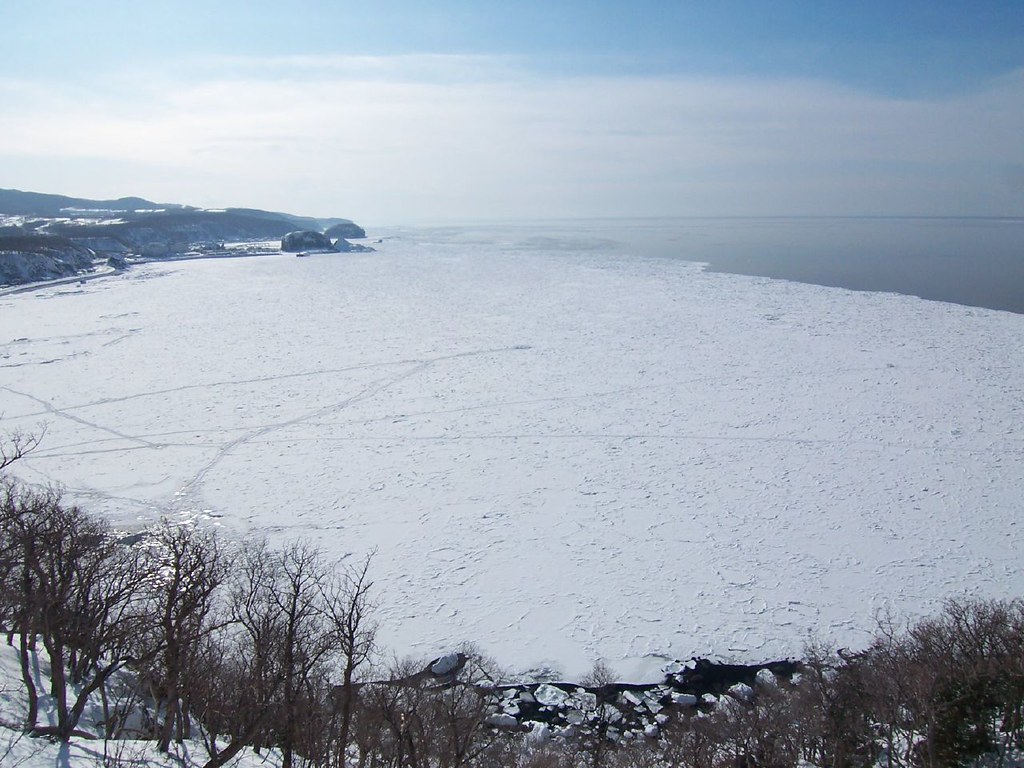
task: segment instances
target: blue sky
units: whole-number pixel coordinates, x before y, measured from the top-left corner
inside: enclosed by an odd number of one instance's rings
[[[252,205],[384,222],[615,215],[898,214],[1023,215],[1024,207],[1024,2],[576,2],[263,2],[78,2],[7,0],[0,74],[0,186],[94,196],[133,194],[205,205]]]

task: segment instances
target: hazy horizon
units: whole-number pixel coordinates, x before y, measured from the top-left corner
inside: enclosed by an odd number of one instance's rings
[[[1021,216],[1024,208],[1024,6],[1014,3],[835,3],[655,3],[471,3],[447,0],[426,7],[403,1],[356,8],[309,0],[284,7],[268,2],[154,2],[129,10],[112,0],[83,4],[15,1],[5,20],[9,34],[0,86],[0,186],[94,198],[129,196],[209,207],[253,207],[377,223],[669,216]]]

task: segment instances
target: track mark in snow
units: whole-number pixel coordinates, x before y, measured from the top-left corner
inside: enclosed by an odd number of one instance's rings
[[[13,363],[0,365],[0,368],[21,368],[25,367],[47,365],[64,362],[77,357],[84,357],[91,354],[89,350],[84,350],[61,357],[17,363]]]
[[[385,361],[328,369],[320,369],[244,379],[232,379],[203,383],[190,384],[159,390],[153,390],[124,396],[108,398],[66,406],[61,410],[68,411],[122,403],[140,399],[194,390],[204,390],[227,386],[237,386],[284,381],[291,379],[309,378],[344,373],[417,364],[432,364],[448,360],[514,351],[519,351],[532,349],[527,345],[497,348],[451,354],[428,359],[413,358],[396,361]],[[43,415],[49,411],[25,414],[26,418],[39,415]],[[58,362],[68,358],[56,358],[45,363]],[[118,342],[123,338],[119,338],[106,343],[105,346]],[[26,363],[9,367],[20,367]]]
[[[215,468],[236,448],[272,432],[281,430],[341,411],[353,404],[371,398],[397,384],[422,372],[439,363],[450,360],[528,349],[525,345],[497,348],[456,353],[418,361],[416,365],[396,375],[375,380],[358,393],[339,402],[315,409],[303,415],[248,431],[219,448],[213,458],[187,481],[175,495],[180,499],[190,497],[197,486],[201,484],[209,473]],[[349,370],[387,365],[392,366],[397,364],[391,363],[350,368]]]
[[[32,338],[26,337],[14,339],[9,342],[0,343],[0,348],[19,345],[36,345],[50,343],[68,344],[72,342],[84,339],[88,339],[99,336],[108,336],[115,332],[110,329],[105,329],[98,331],[93,331],[84,333]]]
[[[131,328],[126,332],[115,338],[105,342],[100,346],[105,347],[113,346],[135,335],[143,329],[140,328]]]
[[[48,401],[39,397],[4,386],[0,388],[5,390],[15,395],[20,396],[38,403],[44,408],[44,413],[64,418],[90,428],[102,431],[122,439],[134,442],[143,447],[150,448],[162,448],[162,444],[155,443],[139,437],[133,436],[82,418],[67,412],[63,409],[58,408]],[[29,414],[26,418],[31,416],[41,414]]]
[[[207,446],[199,446],[189,443],[162,443],[158,444],[144,443],[140,445],[111,448],[84,450],[70,450],[63,452],[50,450],[33,453],[32,459],[51,459],[71,456],[75,457],[116,453],[123,453],[144,450],[149,450],[153,448],[170,448],[201,449]],[[118,438],[122,439],[135,439],[133,438]]]
[[[118,436],[50,446],[33,452],[33,458],[57,458],[65,456],[75,456],[147,449],[148,445],[130,447],[81,449],[85,447],[92,447],[110,443],[116,443],[124,440]],[[232,433],[246,432],[243,427],[209,430],[178,430],[137,435],[140,439],[154,440],[161,439],[159,446],[164,448],[173,447],[177,448],[202,449],[213,447],[218,443],[175,442],[163,439],[187,435],[195,438],[216,436],[222,438]],[[20,418],[42,415],[44,412],[24,416]]]

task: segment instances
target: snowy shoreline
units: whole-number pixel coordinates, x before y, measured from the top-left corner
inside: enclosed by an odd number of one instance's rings
[[[225,251],[213,253],[188,253],[157,258],[146,258],[138,257],[127,263],[125,267],[102,266],[88,272],[83,272],[70,276],[28,283],[0,286],[0,296],[30,293],[54,287],[78,283],[83,283],[120,274],[129,269],[146,264],[197,260],[251,258],[272,255],[283,255],[278,251],[249,252],[245,251]]]

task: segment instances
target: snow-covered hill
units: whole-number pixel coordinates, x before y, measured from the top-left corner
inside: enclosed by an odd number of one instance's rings
[[[0,286],[21,284],[66,277],[91,270],[94,262],[135,254],[150,257],[174,256],[194,250],[218,246],[226,241],[248,241],[280,238],[291,231],[312,229],[319,233],[327,229],[333,238],[366,237],[362,228],[347,219],[317,219],[255,209],[237,208],[207,210],[174,204],[160,204],[134,197],[111,200],[94,200],[0,188]]]

